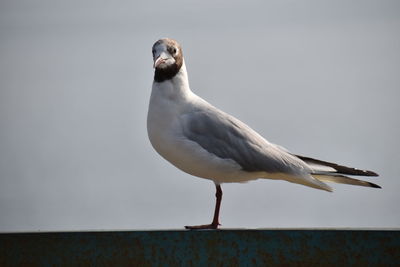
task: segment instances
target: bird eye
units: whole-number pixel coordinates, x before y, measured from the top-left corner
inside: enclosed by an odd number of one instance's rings
[[[175,47],[171,47],[170,50],[171,54],[174,55],[176,54],[177,50]]]

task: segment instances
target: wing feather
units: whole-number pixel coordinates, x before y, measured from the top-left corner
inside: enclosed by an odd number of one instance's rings
[[[197,143],[203,148],[209,152],[221,158],[233,160],[239,164],[244,171],[251,172],[258,172],[263,171],[269,173],[278,173],[299,174],[303,172],[308,174],[310,170],[306,164],[295,156],[290,154],[276,146],[270,143],[249,127],[240,121],[229,115],[218,110],[200,110],[183,115],[183,132],[186,138]]]

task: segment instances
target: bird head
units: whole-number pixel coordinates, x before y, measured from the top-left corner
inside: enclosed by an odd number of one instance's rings
[[[155,69],[155,81],[160,82],[173,78],[179,71],[182,66],[183,62],[183,57],[182,50],[178,42],[172,39],[166,38],[158,40],[152,47],[153,61],[153,66]]]

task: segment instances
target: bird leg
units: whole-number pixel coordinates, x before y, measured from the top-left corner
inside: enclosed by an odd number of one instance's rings
[[[215,184],[216,188],[216,195],[215,193],[216,198],[216,202],[213,220],[211,224],[202,225],[194,226],[185,226],[186,229],[194,230],[203,229],[217,229],[220,224],[219,223],[219,214],[222,197],[222,190],[220,185],[219,184]]]

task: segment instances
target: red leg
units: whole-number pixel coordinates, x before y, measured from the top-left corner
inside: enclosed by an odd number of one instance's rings
[[[222,197],[222,190],[220,185],[218,184],[216,184],[216,195],[215,193],[216,198],[216,202],[213,220],[211,224],[202,225],[194,226],[185,226],[186,229],[194,230],[197,229],[217,229],[220,224],[219,223],[219,214]]]

